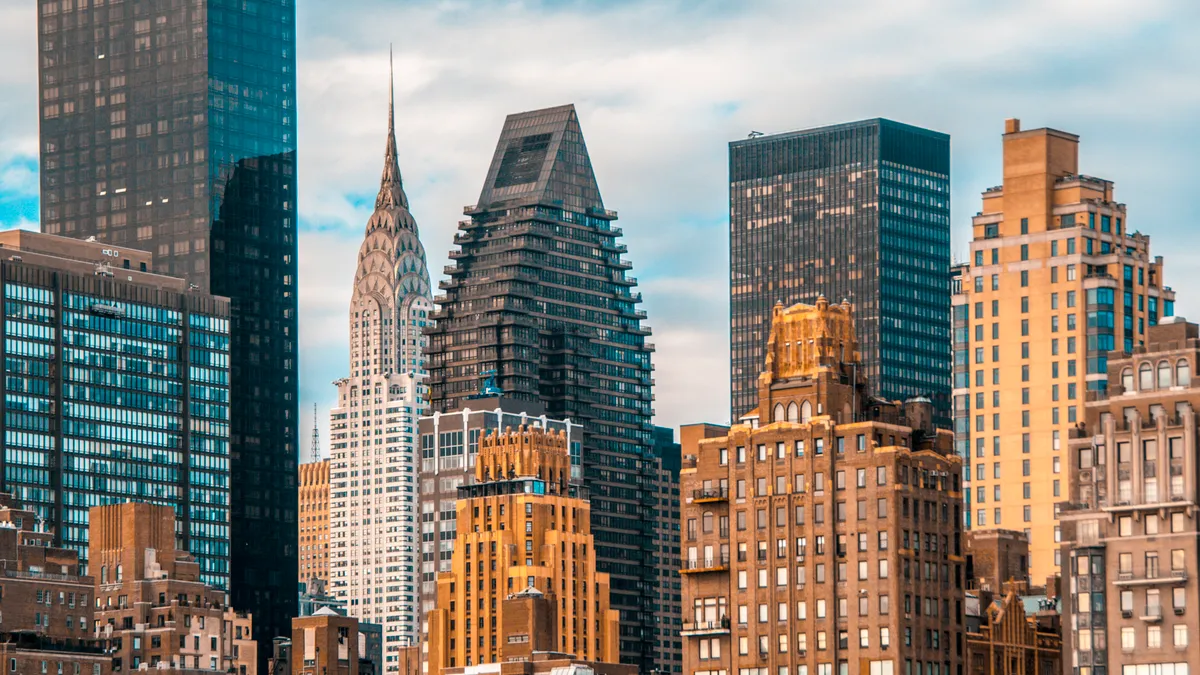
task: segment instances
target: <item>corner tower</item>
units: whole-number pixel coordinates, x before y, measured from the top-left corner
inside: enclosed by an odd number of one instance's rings
[[[360,251],[349,312],[350,346],[350,376],[337,380],[338,406],[331,411],[330,577],[333,594],[344,600],[352,617],[384,625],[384,673],[399,671],[399,648],[417,644],[419,621],[416,569],[416,493],[417,451],[415,443],[417,420],[426,408],[423,328],[431,311],[430,286],[424,250],[404,191],[397,159],[393,100],[389,105],[388,131],[381,184]]]

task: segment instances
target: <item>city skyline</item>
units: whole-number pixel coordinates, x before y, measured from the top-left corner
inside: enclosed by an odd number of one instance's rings
[[[609,199],[619,206],[657,344],[656,424],[670,425],[722,418],[728,402],[705,393],[704,383],[727,372],[726,247],[705,245],[727,225],[726,146],[751,131],[778,132],[879,115],[948,132],[952,138],[952,250],[963,259],[978,194],[994,182],[1000,164],[996,125],[1006,117],[1021,117],[1028,125],[1071,128],[1087,143],[1080,161],[1113,181],[1136,212],[1130,215],[1169,252],[1166,284],[1184,288],[1197,234],[1170,223],[1187,177],[1187,122],[1200,107],[1186,87],[1169,88],[1171,78],[1196,79],[1197,46],[1183,44],[1187,13],[1167,19],[1170,3],[1141,4],[1136,17],[1118,3],[1078,17],[1069,6],[1048,8],[1044,24],[1024,33],[1020,10],[1000,14],[964,9],[941,18],[920,47],[917,35],[881,41],[855,56],[820,34],[847,27],[870,9],[819,11],[803,7],[707,8],[675,13],[676,3],[622,4],[604,11],[591,2],[569,7],[538,5],[492,9],[466,17],[460,10],[405,6],[387,10],[367,2],[361,12],[316,21],[329,4],[313,2],[299,8],[300,133],[301,429],[310,429],[313,401],[324,416],[335,400],[328,385],[349,356],[345,336],[319,327],[343,320],[362,223],[371,211],[377,167],[377,107],[340,104],[336,101],[385,101],[386,43],[397,38],[384,26],[423,24],[432,30],[397,43],[398,142],[414,212],[435,271],[445,263],[464,196],[476,190],[503,114],[574,101],[588,122],[590,146],[602,159],[595,169]],[[36,226],[36,49],[32,7],[4,7],[0,52],[12,66],[0,78],[0,227]],[[470,70],[495,38],[487,37],[459,55],[431,48],[432,42],[461,38],[489,22],[560,32],[589,23],[608,46],[581,48],[541,67],[546,77],[529,77],[526,58],[496,54],[478,74]],[[751,41],[747,28],[772,11],[787,17],[814,14],[803,32],[812,39],[808,47],[776,44],[779,28],[760,24],[761,36]],[[751,73],[746,64],[763,59],[810,59],[827,71]],[[867,35],[884,35],[920,20],[883,13],[859,28]],[[967,49],[966,27],[988,19],[991,28]],[[589,77],[568,85],[557,74],[581,67]],[[1070,15],[1077,32],[1059,37],[1053,26]],[[668,78],[683,63],[710,74]],[[1193,315],[1191,297],[1181,293],[1178,314]],[[664,192],[645,188],[651,176],[663,176]],[[1139,52],[1152,39],[1161,63]],[[886,57],[888,68],[868,73],[870,61]],[[374,10],[399,21],[362,21]],[[610,67],[600,58],[611,50],[623,56]],[[477,100],[468,111],[460,102],[466,90]],[[669,15],[672,28],[655,29]]]

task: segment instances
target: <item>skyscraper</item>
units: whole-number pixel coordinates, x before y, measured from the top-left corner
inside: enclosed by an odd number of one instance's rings
[[[229,301],[189,289],[186,280],[154,274],[149,253],[98,243],[17,230],[0,233],[0,290],[5,300],[2,322],[5,372],[3,429],[5,450],[0,458],[4,488],[38,516],[43,530],[54,532],[54,544],[75,551],[81,563],[88,564],[89,506],[134,500],[169,505],[177,509],[181,546],[196,557],[203,582],[227,590],[230,578],[229,515]]]
[[[296,607],[297,311],[295,28],[294,0],[180,2],[173,0],[91,3],[38,0],[42,231],[149,250],[159,272],[184,277],[203,291],[231,298],[230,528],[233,605],[253,613],[261,665],[265,668],[272,635],[287,634]]]
[[[962,673],[963,605],[961,459],[954,454],[951,432],[933,427],[930,401],[917,399],[898,404],[868,398],[864,374],[855,365],[858,355],[850,305],[832,305],[820,297],[814,305],[776,306],[758,387],[759,405],[723,436],[696,439],[697,452],[686,459],[681,477],[683,522],[684,668],[685,673],[853,673],[867,675]]]
[[[427,405],[422,331],[432,309],[427,265],[416,222],[409,211],[398,164],[394,125],[394,105],[390,103],[385,158],[380,187],[359,253],[348,317],[350,344],[349,376],[336,381],[339,403],[331,412],[330,505],[330,573],[332,594],[346,600],[349,614],[363,621],[384,625],[384,672],[398,673],[400,648],[417,644],[419,635],[418,556],[416,527],[417,469],[416,426]]]
[[[567,433],[523,425],[482,435],[472,483],[460,486],[455,510],[460,534],[453,551],[451,570],[438,574],[436,608],[429,613],[428,672],[432,675],[468,672],[497,672],[516,661],[575,660],[595,663],[599,673],[632,673],[634,668],[617,666],[619,613],[610,609],[609,576],[598,570],[585,487],[572,482]],[[532,672],[528,663],[509,672]]]
[[[1066,499],[1067,461],[1063,456],[1067,437],[1084,418],[1084,400],[1103,395],[1108,386],[1107,363],[1111,351],[1131,353],[1145,342],[1148,328],[1173,312],[1174,292],[1163,284],[1163,259],[1150,256],[1150,238],[1130,227],[1124,204],[1115,201],[1113,182],[1078,173],[1078,136],[1050,128],[1021,130],[1019,119],[1009,119],[1003,137],[1003,183],[983,192],[980,213],[974,217],[970,262],[956,267],[954,304],[955,424],[958,453],[968,460],[968,525],[972,528],[1024,529],[1030,540],[1030,577],[1035,583],[1062,572],[1056,504]]]
[[[881,118],[730,142],[730,210],[731,416],[733,422],[757,405],[757,384],[774,304],[813,303],[821,294],[836,302],[847,300],[853,304],[863,363],[872,393],[893,401],[922,395],[932,399],[939,421],[948,425],[950,414],[950,247],[949,136]]]
[[[451,571],[451,556],[457,536],[457,515],[455,506],[459,487],[475,482],[475,467],[482,436],[511,427],[536,427],[565,434],[570,454],[578,460],[582,430],[579,425],[546,417],[540,401],[515,400],[501,395],[481,395],[468,399],[464,409],[423,416],[418,423],[421,452],[418,498],[420,509],[420,595],[422,620],[433,607],[437,597],[437,573]],[[578,481],[579,466],[572,465],[572,478]]]
[[[460,222],[453,259],[429,336],[431,407],[442,412],[466,407],[465,398],[476,393],[487,374],[494,371],[497,387],[508,398],[542,401],[548,416],[581,424],[584,434],[581,461],[584,481],[591,493],[599,569],[611,575],[613,606],[622,612],[621,658],[646,672],[659,666],[654,646],[656,603],[653,590],[661,585],[654,540],[657,497],[652,489],[660,466],[652,451],[650,352],[639,294],[630,292],[637,281],[625,275],[632,265],[621,258],[627,247],[617,242],[616,214],[604,207],[574,106],[569,105],[508,116],[477,204],[464,209],[470,219]]]

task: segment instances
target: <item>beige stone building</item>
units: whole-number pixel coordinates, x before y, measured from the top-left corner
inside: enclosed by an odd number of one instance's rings
[[[157,672],[188,673],[214,672],[253,675],[257,674],[257,647],[251,636],[252,618],[229,607],[226,593],[201,582],[199,565],[190,553],[177,548],[174,511],[171,507],[137,502],[94,507],[90,510],[89,562],[95,574],[95,634],[112,652],[114,673],[137,671],[144,666]]]
[[[1064,612],[1066,664],[1077,675],[1183,675],[1200,672],[1200,598],[1198,594],[1198,527],[1197,408],[1200,404],[1200,386],[1192,377],[1200,357],[1200,332],[1196,324],[1170,318],[1149,329],[1145,345],[1122,357],[1109,359],[1107,396],[1088,401],[1086,415],[1069,439],[1070,498],[1061,505],[1064,542]]]
[[[1107,382],[1106,358],[1143,345],[1148,329],[1172,312],[1173,292],[1163,285],[1161,258],[1151,257],[1149,240],[1127,219],[1126,206],[1116,200],[1113,182],[1079,173],[1078,136],[1049,128],[1023,130],[1018,119],[1004,123],[1002,184],[984,191],[980,211],[974,218],[969,263],[955,269],[954,323],[956,440],[958,452],[969,459],[966,494],[970,529],[1002,528],[1027,531],[1030,541],[1030,578],[1040,580],[1059,574],[1059,533],[1054,506],[1066,495],[1066,435],[1083,418],[1085,397],[1103,392]]]
[[[962,460],[953,453],[951,432],[933,429],[930,401],[917,399],[902,405],[869,397],[861,369],[849,305],[831,306],[823,297],[813,306],[776,307],[759,389],[759,406],[720,436],[712,437],[713,428],[683,430],[685,461],[681,476],[684,621],[684,672],[693,675],[825,675],[855,673],[866,675],[960,675],[963,662]]]
[[[330,485],[330,460],[323,460],[300,465],[298,536],[299,548],[299,581],[308,585],[312,579],[319,579],[323,589],[329,586],[329,543],[330,530],[329,507]]]
[[[563,665],[583,663],[601,673],[632,675],[636,668],[619,665],[618,611],[610,609],[609,574],[597,572],[589,505],[580,486],[570,481],[571,470],[567,434],[542,427],[523,426],[481,436],[473,483],[459,488],[457,534],[450,571],[438,574],[436,607],[428,614],[427,669],[428,674],[533,672],[533,662],[558,661]]]

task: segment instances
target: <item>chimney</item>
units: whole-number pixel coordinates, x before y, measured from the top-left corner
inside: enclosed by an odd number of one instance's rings
[[[1009,118],[1005,120],[1005,134],[1011,134],[1020,132],[1020,120],[1017,118]]]

